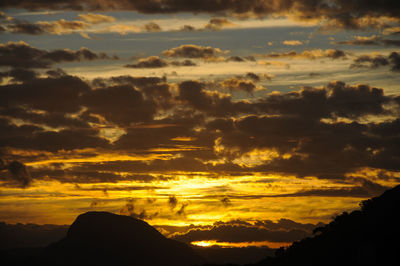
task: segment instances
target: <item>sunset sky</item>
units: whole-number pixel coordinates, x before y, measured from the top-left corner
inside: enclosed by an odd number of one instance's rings
[[[400,182],[400,7],[397,0],[366,1],[348,0],[190,0],[104,0],[100,1],[88,0],[4,0],[0,5],[0,220],[9,223],[70,224],[78,214],[89,211],[109,211],[143,219],[166,235],[186,241],[213,240],[227,246],[266,245],[273,247],[301,238],[319,223],[326,223],[339,213],[356,209],[360,201],[376,196]]]

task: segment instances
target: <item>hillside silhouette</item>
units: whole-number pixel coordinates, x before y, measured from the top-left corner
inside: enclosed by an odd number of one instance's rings
[[[8,265],[50,265],[54,266],[87,265],[141,265],[145,266],[162,265],[167,265],[186,266],[203,264],[205,262],[203,258],[195,252],[192,248],[185,244],[165,237],[150,225],[143,221],[127,216],[118,215],[106,212],[88,212],[78,216],[69,229],[66,237],[57,242],[51,244],[44,249],[38,255],[27,256],[24,260],[4,262]],[[10,257],[15,260],[15,255]]]
[[[400,261],[399,245],[400,235],[400,185],[394,188],[386,191],[380,196],[364,201],[360,205],[361,209],[348,213],[346,212],[334,218],[332,222],[322,227],[316,228],[313,236],[294,243],[290,246],[286,248],[281,248],[276,251],[274,257],[269,257],[254,265],[261,266],[267,266],[306,265],[310,266],[317,265],[351,265],[355,266],[360,265],[370,266],[377,265],[399,265]]]
[[[226,250],[222,257],[219,250],[196,248],[196,250],[185,244],[165,237],[146,222],[130,217],[104,212],[88,212],[78,216],[68,230],[66,237],[44,248],[0,250],[0,265],[48,266],[93,265],[105,265],[176,266],[205,265],[206,262],[196,251],[205,257],[216,258],[212,261],[229,261],[232,256],[241,256],[240,251]],[[358,266],[398,265],[400,258],[398,250],[398,242],[400,238],[400,185],[384,192],[381,196],[364,201],[360,205],[361,209],[349,213],[345,212],[332,220],[329,224],[315,229],[313,236],[296,242],[286,248],[281,248],[275,251],[275,256],[270,256],[251,266],[276,266],[303,265],[314,266],[347,265]],[[243,262],[252,261],[259,255],[260,250],[253,250],[254,258],[244,258],[248,252],[243,255]]]

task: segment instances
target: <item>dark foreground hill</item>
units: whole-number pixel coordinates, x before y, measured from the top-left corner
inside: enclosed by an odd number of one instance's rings
[[[311,266],[350,265],[354,266],[369,265],[383,266],[388,265],[400,265],[400,185],[385,192],[380,196],[360,203],[361,209],[350,213],[344,213],[338,216],[330,223],[323,227],[316,228],[314,231],[315,236],[293,243],[289,248],[277,250],[275,257],[269,257],[257,264],[259,266],[263,265],[268,266],[306,265]]]
[[[79,216],[70,227],[65,238],[46,247],[39,255],[26,257],[23,261],[15,262],[2,262],[11,265],[50,265],[54,266],[89,265],[116,265],[137,265],[150,266],[157,265],[186,266],[203,264],[204,260],[188,246],[185,244],[165,237],[155,229],[143,221],[131,217],[118,215],[105,212],[89,212]]]

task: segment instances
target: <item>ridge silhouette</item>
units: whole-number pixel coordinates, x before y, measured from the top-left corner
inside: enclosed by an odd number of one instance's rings
[[[118,215],[106,212],[88,212],[78,216],[69,229],[66,238],[50,245],[46,248],[43,254],[44,262],[50,265],[164,265],[180,265],[182,266],[200,264],[205,261],[185,244],[165,237],[150,225],[143,221],[127,216]]]
[[[88,212],[78,216],[69,229],[66,237],[57,242],[51,244],[47,247],[36,257],[29,257],[25,261],[9,265],[50,265],[54,266],[91,265],[101,265],[114,266],[134,265],[153,266],[157,265],[186,266],[203,264],[205,260],[187,245],[185,244],[165,237],[150,225],[143,221],[128,216],[124,216],[105,212]]]
[[[11,266],[17,265],[30,266],[53,266],[92,265],[123,266],[127,265],[150,266],[178,266],[201,265],[206,264],[205,260],[188,245],[165,237],[146,222],[127,216],[118,215],[106,212],[88,212],[78,216],[69,229],[65,238],[50,245],[43,249],[22,249],[7,251],[0,251],[0,265]],[[266,258],[253,266],[287,266],[291,265],[324,266],[342,265],[363,266],[399,265],[400,255],[398,251],[398,242],[400,238],[400,185],[384,192],[381,196],[364,201],[360,203],[361,209],[349,213],[345,212],[337,216],[328,225],[314,229],[314,236],[295,242],[290,247],[277,249],[274,256]]]
[[[314,229],[314,237],[309,237],[297,242],[286,248],[281,248],[276,251],[274,257],[268,257],[256,265],[274,266],[299,265],[317,266],[322,265],[330,266],[336,265],[369,266],[400,265],[399,241],[400,237],[400,185],[386,191],[380,196],[364,201],[360,203],[361,210],[357,210],[350,213],[345,212],[335,217],[332,222],[325,226]]]

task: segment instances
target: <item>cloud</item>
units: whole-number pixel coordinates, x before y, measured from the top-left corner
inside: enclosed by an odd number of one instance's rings
[[[22,188],[26,188],[27,187],[31,184],[32,180],[31,176],[25,165],[22,163],[17,161],[5,162],[0,158],[0,171],[3,170],[7,170],[10,172],[11,176],[11,185],[15,185]]]
[[[180,29],[180,31],[187,32],[192,32],[197,30],[196,28],[190,25],[183,25]]]
[[[157,216],[159,214],[156,212],[151,215],[144,209],[139,209],[137,212],[135,205],[134,206],[135,200],[133,199],[127,199],[126,204],[121,208],[119,212],[120,214],[129,216],[137,219],[146,220],[150,220]]]
[[[186,214],[186,211],[185,213],[186,207],[190,204],[186,202],[185,202],[183,203],[182,203],[180,208],[178,208],[180,209],[176,211],[176,214],[180,216],[184,216],[185,218]]]
[[[156,109],[154,102],[148,99],[145,99],[141,93],[131,85],[126,84],[124,85],[119,85],[92,90],[88,91],[81,96],[81,104],[88,108],[88,112],[101,115],[107,120],[114,123],[128,125],[131,123],[145,121],[150,121],[155,113]]]
[[[139,26],[133,25],[116,24],[104,28],[97,31],[97,33],[107,33],[114,32],[123,35],[125,35],[129,33],[137,33],[142,32],[142,30]]]
[[[95,24],[107,22],[114,22],[116,19],[114,17],[106,15],[100,14],[90,13],[86,13],[88,14],[79,14],[78,17],[87,22],[93,24]]]
[[[19,68],[46,68],[56,63],[69,62],[74,62],[110,59],[115,59],[118,57],[111,57],[104,53],[95,53],[85,47],[83,47],[77,51],[73,51],[68,49],[50,51],[37,49],[22,41],[18,42],[9,42],[5,44],[0,44],[0,66],[9,66]]]
[[[180,61],[172,61],[171,60],[170,65],[177,66],[197,66],[197,64],[191,60],[187,59],[186,60]]]
[[[43,34],[46,32],[44,28],[41,26],[37,24],[29,22],[18,22],[8,25],[4,30],[4,31],[8,31],[12,33],[25,34],[38,35]]]
[[[177,198],[174,196],[169,196],[168,201],[168,203],[171,209],[173,209],[177,206],[178,202]]]
[[[261,226],[245,223],[238,223],[234,221],[230,223],[218,223],[210,228],[204,229],[192,229],[185,233],[177,233],[172,236],[173,239],[187,243],[190,243],[194,241],[200,241],[215,240],[219,242],[256,242],[260,241],[277,242],[294,242],[312,234],[308,231],[306,231],[299,229],[279,230],[272,230]]]
[[[384,66],[390,66],[390,70],[393,72],[399,72],[400,70],[400,54],[396,52],[393,52],[389,54],[391,55],[386,56],[377,54],[373,55],[362,55],[357,57],[353,59],[353,64],[349,67],[352,68],[368,68],[373,69],[378,68]]]
[[[244,91],[252,95],[257,88],[257,86],[252,80],[242,79],[239,77],[235,77],[237,78],[233,78],[227,79],[225,80],[220,83],[222,88],[227,89],[231,91]]]
[[[147,14],[162,14],[186,12],[197,13],[220,14],[242,18],[276,16],[282,15],[301,20],[314,20],[324,21],[327,28],[339,28],[356,29],[368,27],[383,27],[391,22],[399,19],[399,9],[395,0],[388,1],[384,4],[372,1],[361,4],[356,0],[344,1],[346,0],[332,0],[329,4],[307,0],[293,1],[295,0],[280,0],[276,1],[270,0],[253,0],[246,2],[246,5],[239,1],[209,1],[206,3],[200,0],[188,2],[176,0],[116,1],[110,1],[106,0],[101,2],[89,0],[79,1],[75,0],[71,1],[62,0],[52,1],[51,2],[42,0],[33,2],[28,0],[16,1],[7,0],[1,3],[0,7],[12,7],[28,9],[79,10],[101,11],[124,10],[129,10]],[[389,22],[381,21],[385,19]]]
[[[91,89],[87,84],[77,77],[67,75],[55,78],[53,77],[30,79],[21,84],[9,84],[0,86],[0,92],[2,96],[0,100],[1,107],[5,108],[6,107],[13,108],[19,106],[23,106],[26,108],[36,109],[51,112],[71,113],[80,111],[80,94]]]
[[[77,20],[75,21],[69,21],[62,19],[62,20],[49,22],[50,21],[40,21],[35,23],[23,21],[15,20],[8,24],[6,28],[8,32],[20,34],[25,34],[38,35],[46,33],[58,35],[69,34],[82,31],[87,29],[90,25],[86,22]]]
[[[215,58],[220,55],[224,52],[218,48],[213,48],[209,46],[206,47],[202,46],[192,45],[188,44],[186,45],[182,45],[178,47],[172,48],[173,49],[163,51],[162,54],[168,57],[176,57],[193,58],[197,58],[208,59]]]
[[[139,59],[139,62],[135,64],[129,64],[125,65],[125,67],[134,68],[160,68],[168,66],[168,62],[162,59],[157,56],[151,56],[151,57]]]
[[[265,74],[259,75],[252,72],[248,72],[244,77],[248,79],[250,79],[254,81],[254,82],[258,82],[264,79],[271,81],[274,76],[269,74]]]
[[[136,64],[129,64],[125,65],[125,67],[132,68],[161,68],[169,66],[175,66],[179,67],[182,66],[197,66],[197,64],[191,60],[187,59],[182,61],[168,61],[161,58],[157,56],[149,56],[151,57],[144,58],[140,58]]]
[[[335,44],[355,45],[379,45],[379,40],[380,42],[381,37],[374,35],[370,36],[355,36],[353,40],[344,41],[336,42],[332,42]]]
[[[304,59],[318,59],[322,58],[339,59],[346,59],[347,52],[341,50],[335,49],[326,49],[325,51],[320,49],[315,49],[311,50],[304,50],[303,52],[299,53],[295,51],[293,51],[282,53],[270,53],[262,56],[269,58],[285,58]]]
[[[239,56],[231,56],[225,59],[226,62],[244,62],[249,61],[254,62],[255,60],[256,59],[252,56],[241,57]]]
[[[33,35],[48,34],[62,35],[66,34],[79,33],[88,35],[84,31],[88,30],[92,25],[102,23],[110,23],[115,21],[115,17],[100,14],[90,13],[85,14],[79,14],[78,17],[82,20],[76,20],[70,21],[63,19],[56,21],[43,21],[33,22],[25,21],[13,18],[8,19],[4,31],[17,34],[29,34]]]
[[[225,18],[212,18],[204,27],[204,29],[210,30],[214,31],[223,29],[223,28],[235,26],[232,22]]]
[[[224,207],[228,207],[232,205],[232,204],[229,198],[228,197],[224,197],[220,200]]]
[[[355,36],[353,40],[343,41],[337,42],[333,42],[333,44],[357,45],[371,46],[375,45],[375,46],[379,45],[392,46],[400,46],[400,41],[398,40],[388,39],[384,39],[380,36],[373,35],[371,36]]]
[[[38,75],[36,72],[28,69],[20,68],[14,68],[12,69],[4,72],[0,72],[0,77],[2,78],[9,77],[11,78],[10,82],[28,81],[31,80],[35,79]]]
[[[287,40],[283,41],[283,44],[286,45],[291,46],[295,46],[302,45],[303,43],[302,41],[296,40]]]
[[[12,69],[3,72],[2,76],[16,80],[0,86],[0,102],[2,117],[0,121],[0,147],[6,151],[27,150],[40,153],[43,159],[51,159],[57,151],[57,156],[79,149],[91,148],[77,155],[90,158],[107,154],[134,152],[150,159],[94,163],[74,163],[66,169],[54,166],[31,170],[32,178],[51,178],[65,182],[94,182],[98,181],[115,182],[123,179],[124,175],[118,172],[134,172],[136,175],[126,175],[126,179],[147,182],[171,177],[159,177],[164,171],[205,172],[210,176],[261,173],[286,174],[299,177],[312,176],[329,179],[344,179],[347,174],[368,167],[391,171],[399,167],[396,131],[399,127],[398,115],[399,101],[396,95],[385,95],[384,89],[362,84],[347,84],[337,81],[320,88],[305,87],[299,90],[279,93],[275,92],[244,100],[238,97],[237,91],[254,92],[261,81],[272,77],[262,73],[247,73],[211,83],[192,80],[175,83],[168,82],[165,77],[145,77],[117,76],[86,81],[56,69],[40,74],[30,70]],[[365,195],[369,193],[365,185],[360,184],[349,190],[328,189],[299,191],[291,196],[306,196]],[[64,55],[35,49],[36,58],[47,58],[50,62],[70,60]],[[119,130],[112,142],[104,135],[107,130]],[[12,160],[31,161],[33,156],[25,154]],[[224,191],[217,199],[227,196],[232,202],[236,197]],[[222,92],[227,89],[232,90],[230,94]],[[180,202],[175,211],[181,209]],[[31,47],[23,44],[30,51]]]
[[[246,113],[251,112],[251,106],[245,101],[238,101],[234,102],[231,100],[231,96],[220,93],[216,91],[209,91],[205,90],[206,84],[196,81],[187,81],[181,82],[178,86],[179,92],[178,99],[179,99],[198,110],[205,112],[210,115],[219,116],[226,116],[227,114],[231,114]],[[247,83],[242,86],[248,89],[251,87],[251,83]]]
[[[160,26],[157,24],[153,22],[151,22],[144,25],[144,27],[145,31],[150,32],[160,32],[162,30]]]
[[[382,42],[384,45],[391,46],[400,46],[400,40],[399,40],[383,39]]]

